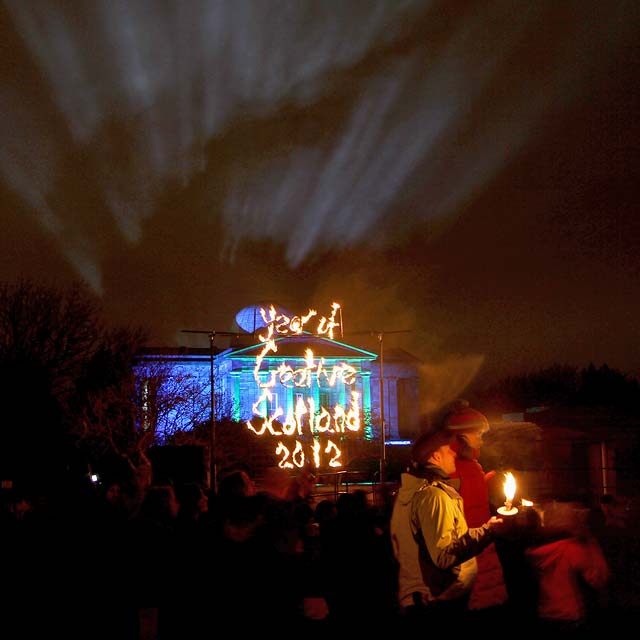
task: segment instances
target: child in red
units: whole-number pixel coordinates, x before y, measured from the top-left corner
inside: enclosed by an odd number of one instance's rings
[[[488,420],[482,413],[470,408],[466,401],[459,400],[445,418],[445,425],[448,430],[456,435],[456,439],[451,446],[457,454],[456,463],[456,473],[450,476],[455,487],[463,498],[465,518],[469,527],[482,526],[491,516],[487,482],[496,472],[485,473],[478,460],[482,443],[482,434],[489,430]],[[493,542],[477,556],[478,574],[472,589],[468,606],[472,610],[485,610],[505,603],[508,596],[501,564]]]
[[[528,549],[526,555],[538,578],[538,618],[544,630],[556,630],[565,632],[584,631],[588,622],[585,587],[589,587],[597,592],[602,591],[609,579],[609,568],[600,546],[588,530],[585,523],[580,521],[580,516],[584,516],[587,510],[577,510],[573,504],[555,504],[555,511],[565,511],[562,515],[555,513],[553,523],[545,510],[545,525],[558,527],[567,525],[567,518],[572,518],[571,526],[573,535]]]

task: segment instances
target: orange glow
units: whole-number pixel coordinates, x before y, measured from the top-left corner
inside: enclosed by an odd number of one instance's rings
[[[516,492],[516,484],[514,476],[511,472],[505,473],[504,491],[506,500],[506,503],[510,509],[510,507]]]
[[[327,334],[330,339],[333,339],[333,329],[341,324],[335,321],[336,312],[340,309],[340,305],[335,302],[332,305],[332,311],[331,315],[329,319],[322,317],[318,325],[317,332],[320,336],[321,335]]]
[[[523,498],[522,500],[521,498],[521,503],[522,507],[530,507],[534,505],[533,501],[528,500]]]
[[[267,309],[261,308],[260,313],[267,330],[267,336],[263,337],[259,336],[261,341],[266,341],[272,338],[275,333],[282,335],[299,335],[303,333],[305,325],[309,322],[311,318],[317,316],[317,311],[312,309],[304,316],[297,316],[289,317],[284,314],[278,314],[274,306],[272,305]],[[319,335],[326,335],[333,340],[333,329],[341,325],[335,319],[336,314],[340,308],[340,304],[336,302],[332,302],[332,311],[329,318],[323,317],[320,318],[316,328],[315,333]]]
[[[267,410],[273,399],[272,389],[278,384],[287,389],[311,389],[317,387],[335,387],[338,382],[350,387],[356,383],[357,371],[355,367],[345,362],[334,364],[329,370],[324,358],[315,359],[312,349],[307,349],[303,355],[305,365],[296,369],[283,361],[275,370],[261,371],[264,360],[268,354],[277,352],[276,335],[300,335],[311,319],[317,316],[317,311],[312,309],[305,315],[291,317],[277,313],[275,306],[260,309],[261,316],[266,326],[258,338],[264,345],[256,359],[254,370],[254,379],[261,394],[252,406],[254,418],[246,422],[246,427],[259,436],[302,436],[306,431],[311,437],[311,445],[305,445],[297,438],[292,452],[283,441],[278,441],[275,453],[280,456],[279,467],[289,469],[304,467],[305,457],[316,466],[342,467],[341,450],[330,438],[324,444],[318,440],[321,435],[340,434],[359,431],[361,427],[360,394],[352,389],[349,395],[350,403],[346,406],[337,403],[332,409],[317,404],[313,397],[298,397],[295,407],[285,415],[283,409],[278,406],[270,416]],[[319,317],[315,333],[333,339],[334,329],[342,325],[335,318],[341,306],[334,301],[329,317]],[[259,417],[261,424],[257,424],[254,419]]]
[[[275,453],[281,457],[278,466],[286,469],[301,468],[304,466],[305,458],[303,445],[300,441],[296,440],[293,452],[283,442],[279,441],[277,445]],[[320,467],[324,460],[328,459],[326,463],[331,467],[341,467],[342,463],[340,460],[342,453],[335,443],[328,439],[325,449],[322,451],[322,446],[319,441],[314,441],[312,448],[312,457],[316,467]],[[321,452],[327,455],[322,459],[320,455]]]
[[[262,382],[260,368],[266,354],[270,351],[277,352],[276,342],[272,340],[267,343],[256,359],[256,365],[254,369],[254,378],[258,386],[263,389],[273,387],[278,383],[287,388],[311,388],[314,379],[320,385],[323,379],[328,386],[333,387],[338,381],[348,385],[354,384],[357,372],[355,367],[344,362],[334,365],[330,373],[325,367],[325,359],[321,357],[316,364],[312,349],[307,349],[304,354],[306,366],[296,369],[285,363],[280,364],[276,370],[270,372],[269,378]]]
[[[264,390],[260,397],[253,406],[255,416],[264,420],[257,429],[252,421],[247,421],[245,425],[257,435],[263,435],[267,432],[271,435],[302,435],[304,427],[303,419],[305,415],[309,415],[307,421],[309,433],[313,435],[320,433],[344,433],[348,431],[358,432],[361,426],[359,400],[360,394],[355,391],[351,391],[351,404],[346,408],[336,403],[332,414],[325,408],[320,406],[316,412],[314,398],[303,399],[299,397],[293,416],[287,416],[282,425],[282,431],[276,429],[273,423],[284,414],[281,407],[277,408],[273,415],[267,416],[261,408],[271,398],[271,394],[268,390]]]

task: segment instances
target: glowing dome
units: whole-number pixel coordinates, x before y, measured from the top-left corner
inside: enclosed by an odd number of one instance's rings
[[[258,304],[245,307],[238,312],[235,317],[235,321],[240,328],[249,333],[253,333],[258,330],[266,326],[259,309],[263,308],[267,309],[272,305],[278,314],[283,314],[291,317],[293,314],[283,307],[274,303],[265,303],[263,304]]]

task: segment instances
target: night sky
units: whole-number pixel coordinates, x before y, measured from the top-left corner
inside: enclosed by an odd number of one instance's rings
[[[81,278],[100,296],[110,322],[146,326],[152,346],[207,346],[206,336],[182,333],[182,329],[233,331],[236,311],[255,302],[275,302],[298,314],[314,308],[326,316],[334,299],[342,303],[345,341],[376,349],[376,340],[351,332],[411,330],[385,336],[385,347],[402,347],[423,359],[428,389],[444,401],[470,384],[560,363],[580,366],[605,364],[640,376],[639,78],[640,3],[595,0],[518,2],[336,1],[163,2],[124,0],[75,1],[62,11],[55,0],[4,0],[0,6],[0,129],[3,143],[0,155],[0,280],[12,282],[22,276],[61,286]]]

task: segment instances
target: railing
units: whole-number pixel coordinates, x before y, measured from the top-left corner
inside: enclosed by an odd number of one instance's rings
[[[339,470],[341,471],[320,473],[317,476],[313,498],[319,498],[331,496],[335,502],[341,493],[349,493],[352,487],[362,488],[363,485],[370,485],[374,494],[378,483],[376,478],[372,479],[370,473],[362,471]]]

